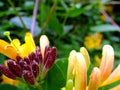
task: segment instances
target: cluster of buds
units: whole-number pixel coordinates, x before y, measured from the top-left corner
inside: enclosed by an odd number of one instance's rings
[[[56,58],[56,47],[49,48],[51,47],[47,46],[46,45],[44,53],[44,57],[43,59],[41,51],[39,47],[36,47],[36,51],[29,54],[28,57],[24,57],[23,59],[19,56],[16,57],[16,61],[12,59],[8,59],[7,61],[7,65],[8,66],[0,65],[0,72],[1,72],[8,77],[12,79],[21,78],[23,78],[27,83],[31,85],[35,85],[37,82],[38,81],[39,81],[44,78],[47,72],[52,66],[53,65]]]

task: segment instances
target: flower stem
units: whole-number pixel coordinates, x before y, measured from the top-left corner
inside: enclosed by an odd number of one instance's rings
[[[31,30],[32,35],[34,36],[35,25],[37,12],[38,8],[39,0],[36,0],[35,3],[35,7],[34,8],[32,21]]]
[[[42,31],[46,28],[48,23],[49,23],[50,19],[53,14],[54,10],[55,12],[55,8],[57,4],[57,1],[59,0],[55,0],[53,5],[50,11],[45,23],[42,27],[41,30]]]
[[[20,19],[21,22],[25,31],[27,31],[26,27],[23,20],[22,19],[19,13],[15,7],[11,0],[8,0],[9,4],[11,5],[19,19]]]

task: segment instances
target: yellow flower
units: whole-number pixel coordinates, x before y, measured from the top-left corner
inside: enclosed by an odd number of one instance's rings
[[[35,52],[35,48],[36,48],[34,41],[31,34],[30,33],[26,33],[25,38],[25,43],[21,45],[20,41],[17,39],[13,39],[11,43],[7,43],[6,41],[0,39],[0,53],[1,53],[10,58],[16,60],[16,56],[21,56],[23,58],[32,52]]]
[[[18,80],[14,80],[9,78],[4,75],[2,75],[2,84],[8,84],[16,86],[20,83],[19,82]]]
[[[72,73],[68,73],[67,76],[72,76],[72,78],[68,78],[66,83],[67,85],[69,80],[75,82],[69,87],[73,86],[71,90],[98,90],[98,88],[106,85],[111,84],[119,80],[120,80],[120,63],[116,68],[116,69],[112,71],[114,62],[114,51],[112,47],[113,46],[108,45],[104,45],[102,55],[102,60],[99,67],[93,67],[93,69],[91,73],[90,78],[88,85],[87,84],[87,67],[88,69],[87,65],[89,61],[90,63],[89,59],[85,58],[89,56],[88,54],[84,55],[82,54],[85,54],[81,52],[71,51],[70,53],[68,65],[68,70]],[[110,90],[118,90],[114,88],[120,88],[120,86],[117,86]],[[68,90],[67,88],[64,87],[64,90]],[[87,62],[85,61],[87,60]],[[87,50],[86,51],[87,53]],[[72,75],[69,75],[70,74]]]
[[[98,49],[96,50],[100,49],[102,38],[102,34],[98,33],[96,33],[91,36],[87,36],[86,35],[84,44],[86,48],[90,50],[91,49]]]

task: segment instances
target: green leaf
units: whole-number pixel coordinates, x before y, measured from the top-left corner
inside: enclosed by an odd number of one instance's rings
[[[56,62],[49,72],[48,73],[45,80],[43,84],[43,90],[59,90],[63,87],[65,86],[67,74],[67,65],[68,63],[67,58],[63,58],[63,59],[56,60]]]
[[[63,27],[61,23],[59,21],[55,13],[52,14],[48,22],[49,23],[46,23],[47,19],[49,16],[50,11],[50,7],[47,6],[43,4],[41,6],[41,21],[46,24],[49,24],[47,25],[49,29],[54,31],[55,32],[60,36],[63,34]]]
[[[109,24],[102,24],[104,25],[100,25],[94,26],[90,28],[92,31],[99,32],[106,32],[119,31],[120,33],[120,28],[117,27]]]
[[[6,84],[0,84],[0,90],[20,90],[20,89],[14,86]]]
[[[68,17],[73,17],[71,18],[76,17],[86,11],[85,10],[84,8],[71,8],[68,12]]]

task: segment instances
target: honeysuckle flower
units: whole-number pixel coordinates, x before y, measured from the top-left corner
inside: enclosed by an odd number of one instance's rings
[[[102,40],[102,34],[98,33],[96,33],[91,36],[87,36],[86,35],[84,44],[86,48],[90,50],[91,49],[96,49],[96,50],[100,49],[101,44]]]
[[[0,72],[1,72],[6,76],[9,78],[14,79],[20,78],[24,79],[27,83],[31,85],[35,85],[38,84],[37,79],[40,83],[40,80],[44,79],[45,75],[46,75],[48,70],[51,68],[55,61],[56,57],[56,47],[54,47],[50,48],[49,43],[49,41],[46,35],[42,35],[40,39],[40,47],[36,46],[33,39],[31,34],[30,33],[26,33],[25,38],[25,43],[21,45],[19,40],[17,39],[15,39],[11,40],[9,31],[8,33],[7,31],[5,34],[11,42],[12,43],[8,43],[5,41],[0,39],[0,53],[4,54],[5,55],[11,59],[8,59],[7,62],[7,66],[1,65],[0,63]]]
[[[87,64],[86,60],[90,60],[86,58],[86,55],[87,55],[88,58],[88,54],[85,55],[84,54],[84,53],[74,51],[76,50],[71,51],[69,56],[68,63],[68,72],[70,71],[71,73],[67,73],[67,74],[68,77],[71,76],[73,77],[68,79],[67,78],[66,87],[61,88],[64,90],[68,90],[68,86],[67,84],[69,84],[68,81],[70,81],[74,83],[69,87],[73,86],[71,90],[98,90],[98,88],[103,86],[111,84],[119,80],[120,80],[120,64],[115,68],[116,69],[112,71],[114,62],[114,51],[112,47],[113,46],[108,45],[104,45],[102,54],[102,58],[101,63],[99,67],[93,67],[90,77],[90,79],[87,86]],[[119,88],[120,87],[119,85],[109,90],[119,90],[115,88]],[[68,74],[72,74],[70,75],[68,75]],[[87,53],[87,50],[86,51]]]
[[[4,75],[2,75],[2,84],[8,84],[16,86],[18,86],[19,82],[18,80],[14,80],[9,78]]]

